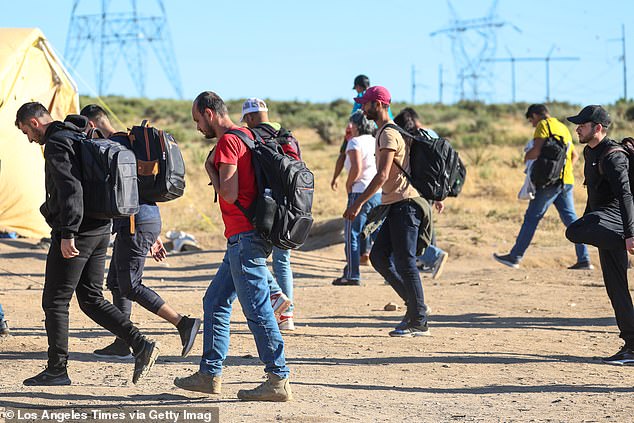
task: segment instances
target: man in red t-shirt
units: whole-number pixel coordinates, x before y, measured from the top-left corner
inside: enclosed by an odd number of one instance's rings
[[[208,139],[218,138],[217,145],[210,153],[205,163],[205,168],[218,195],[227,241],[227,252],[203,299],[204,318],[203,351],[199,371],[190,376],[175,379],[174,384],[183,389],[220,395],[222,366],[228,352],[230,333],[230,319],[233,300],[239,299],[249,327],[255,339],[260,360],[264,363],[268,380],[253,390],[238,390],[238,398],[243,400],[266,401],[287,401],[292,399],[288,368],[285,360],[283,339],[279,330],[269,298],[267,258],[273,246],[257,233],[249,220],[236,205],[237,201],[242,208],[248,209],[256,198],[257,188],[251,152],[238,136],[227,132],[231,130],[242,131],[252,138],[248,129],[237,126],[231,121],[224,101],[215,93],[207,91],[198,95],[192,105],[192,116],[197,125],[197,129]]]

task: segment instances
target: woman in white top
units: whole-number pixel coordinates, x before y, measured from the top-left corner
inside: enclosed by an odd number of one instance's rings
[[[376,141],[372,134],[375,129],[375,124],[367,119],[362,111],[357,111],[349,118],[348,129],[352,136],[346,147],[346,157],[344,166],[348,174],[346,182],[346,188],[348,195],[348,206],[353,203],[356,199],[366,188],[377,172],[375,158]],[[361,254],[368,253],[371,247],[369,239],[362,239],[360,235],[370,210],[381,203],[381,195],[380,190],[366,202],[354,221],[345,220],[345,251],[347,263],[343,271],[343,276],[334,280],[332,285],[360,285],[360,273],[359,268]]]

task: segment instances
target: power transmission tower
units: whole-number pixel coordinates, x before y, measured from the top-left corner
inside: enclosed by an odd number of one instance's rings
[[[553,57],[552,54],[555,46],[553,46],[546,57],[521,57],[515,58],[509,50],[510,57],[502,58],[491,58],[486,60],[490,62],[511,62],[512,81],[511,83],[512,99],[513,104],[516,100],[515,66],[515,62],[525,62],[544,61],[546,68],[546,102],[550,102],[550,61],[578,61],[579,57]]]
[[[626,55],[625,32],[625,27],[622,23],[622,33],[621,38],[608,40],[609,41],[620,41],[622,45],[622,55],[618,58],[623,64],[623,99],[627,102],[627,74]]]
[[[427,87],[427,85],[423,84],[417,82],[416,77],[417,71],[415,65],[412,65],[411,70],[411,104],[414,105],[416,101],[416,91],[417,87]]]
[[[457,15],[450,1],[448,1],[449,8],[453,17],[447,27],[430,33],[431,37],[442,34],[447,35],[451,40],[455,66],[457,70],[458,80],[457,86],[460,87],[460,99],[465,100],[465,82],[470,86],[471,99],[479,101],[482,91],[478,84],[485,83],[491,87],[491,76],[489,59],[494,56],[497,45],[496,30],[508,25],[521,32],[517,27],[499,19],[496,14],[497,0],[494,0],[487,16],[482,18],[462,20],[458,19]],[[485,92],[490,90],[485,88]]]
[[[152,49],[169,82],[173,88],[178,98],[183,98],[181,82],[171,41],[163,0],[154,0],[158,9],[157,14],[147,16],[140,13],[137,0],[129,0],[128,7],[124,12],[110,12],[111,0],[101,0],[101,13],[81,14],[78,11],[80,0],[74,0],[65,51],[65,55],[73,69],[80,62],[88,45],[92,46],[92,60],[96,67],[96,75],[99,95],[105,95],[121,55],[140,96],[145,98],[146,90],[147,51]],[[145,0],[143,10],[152,10]],[[82,3],[93,5],[97,3],[93,0]]]

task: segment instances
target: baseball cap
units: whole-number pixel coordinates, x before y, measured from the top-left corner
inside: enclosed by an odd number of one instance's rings
[[[583,124],[589,122],[600,124],[606,127],[611,124],[611,119],[608,112],[600,105],[590,105],[583,108],[578,115],[569,117],[568,116],[567,120],[575,124]]]
[[[364,96],[354,98],[354,101],[360,104],[363,104],[374,101],[379,101],[385,104],[391,104],[391,96],[389,92],[385,87],[379,86],[372,86],[367,89],[363,95]]]
[[[268,108],[264,100],[257,98],[249,98],[242,104],[242,115],[240,121],[244,121],[244,116],[249,113],[264,111],[268,111]]]

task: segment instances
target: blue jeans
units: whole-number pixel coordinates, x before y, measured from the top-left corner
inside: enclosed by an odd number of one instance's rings
[[[511,258],[520,261],[531,242],[538,224],[547,211],[551,204],[555,205],[560,217],[566,228],[577,219],[574,205],[572,184],[566,184],[537,189],[534,199],[530,201],[524,217],[524,220],[514,245],[509,254]],[[575,244],[575,249],[577,258],[577,262],[590,262],[588,250],[585,244]]]
[[[2,306],[2,304],[0,304],[0,321],[4,320],[4,314]]]
[[[272,258],[272,262],[273,272],[278,285],[282,292],[293,302],[293,276],[290,263],[291,250],[285,250],[277,247],[273,247]],[[292,313],[294,309],[294,305],[291,303],[290,307],[287,309],[286,313]]]
[[[434,245],[429,245],[421,256],[418,257],[418,261],[424,266],[429,267],[433,267],[440,257],[444,252],[443,250]]]
[[[203,351],[200,367],[201,374],[220,375],[222,371],[222,366],[228,352],[230,335],[230,319],[233,301],[238,297],[250,330],[254,336],[260,360],[265,364],[265,371],[273,373],[282,378],[287,378],[289,373],[284,354],[284,343],[276,321],[269,297],[270,292],[267,280],[270,273],[266,264],[266,260],[271,251],[271,245],[252,230],[229,237],[227,245],[227,251],[217,272],[207,290],[203,299],[204,320],[203,343]]]
[[[397,293],[404,301],[407,307],[406,316],[412,326],[420,326],[427,323],[426,307],[424,301],[424,294],[419,272],[416,266],[416,251],[418,234],[422,218],[422,210],[409,199],[392,205],[389,212],[379,231],[370,255],[370,259],[373,266],[388,282]]]
[[[367,219],[369,212],[381,202],[381,193],[376,193],[363,205],[359,213],[353,221],[345,219],[344,237],[345,243],[345,252],[347,264],[344,268],[343,277],[352,280],[360,280],[360,255],[370,250],[372,241],[371,237],[364,239],[360,236]],[[349,207],[359,197],[361,193],[349,193],[347,207]]]

